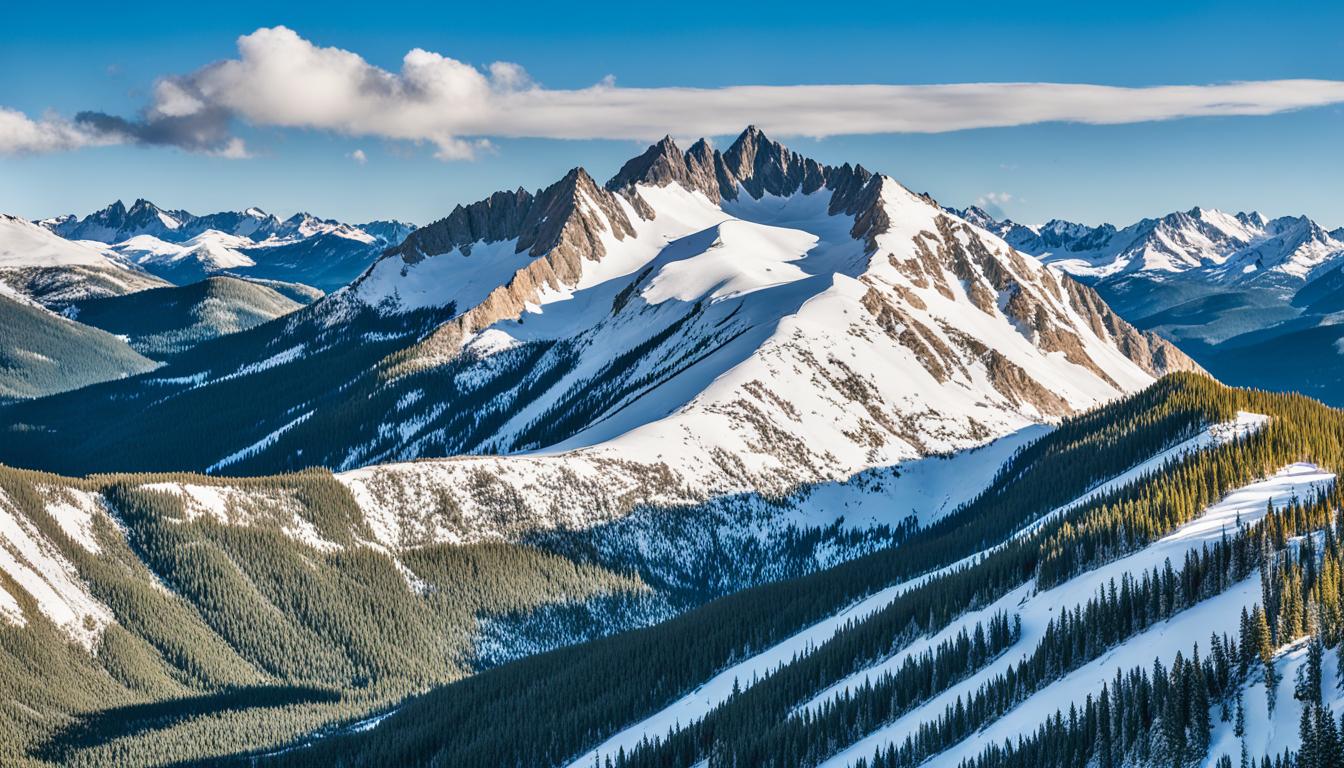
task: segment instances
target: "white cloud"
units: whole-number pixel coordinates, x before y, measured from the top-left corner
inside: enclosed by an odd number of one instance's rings
[[[347,155],[348,157],[360,165],[366,164],[368,159],[366,153],[361,149],[356,149]]]
[[[989,204],[1001,206],[1010,202],[1014,199],[1012,194],[1005,192],[988,192],[978,198],[976,202],[980,205]]]
[[[92,145],[118,143],[117,138],[92,133],[75,124],[55,116],[47,116],[39,120],[32,120],[22,112],[0,107],[0,155],[45,153],[70,150]]]
[[[347,135],[431,143],[440,159],[466,159],[490,147],[489,137],[648,140],[665,135],[728,135],[752,123],[775,135],[820,137],[845,134],[928,133],[1062,121],[1092,124],[1114,124],[1209,116],[1262,115],[1344,102],[1344,81],[1286,80],[1135,88],[1063,83],[971,83],[936,85],[834,85],[623,88],[610,76],[586,89],[548,89],[538,84],[519,64],[498,61],[483,69],[422,48],[406,53],[397,72],[374,66],[354,52],[315,45],[286,27],[262,28],[238,39],[238,57],[158,82],[143,121],[153,127],[174,119],[192,131],[140,130],[135,137],[168,135],[165,141],[194,151],[218,151],[220,122],[237,118],[254,125],[325,130]]]
[[[231,137],[221,145],[211,150],[207,150],[207,154],[227,159],[246,159],[252,157],[251,153],[247,148],[245,143],[242,139],[235,137]]]

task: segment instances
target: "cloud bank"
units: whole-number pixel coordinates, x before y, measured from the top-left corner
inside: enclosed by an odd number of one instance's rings
[[[727,135],[754,123],[772,134],[817,137],[860,134],[931,133],[1055,122],[1118,124],[1210,116],[1253,116],[1344,103],[1344,81],[1298,79],[1134,88],[1064,83],[973,83],[930,85],[833,85],[622,88],[610,78],[585,89],[546,89],[517,64],[500,61],[481,68],[420,48],[406,53],[396,73],[373,65],[354,52],[315,45],[286,27],[263,28],[237,39],[239,56],[158,81],[150,104],[134,120],[88,111],[67,122],[52,116],[38,121],[0,107],[0,153],[61,151],[103,142],[174,146],[191,151],[244,157],[247,148],[230,132],[236,120],[253,126],[319,130],[352,136],[430,143],[439,159],[470,159],[493,138],[652,140],[663,135]]]

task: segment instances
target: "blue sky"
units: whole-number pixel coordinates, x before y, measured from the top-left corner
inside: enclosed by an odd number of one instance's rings
[[[419,47],[482,68],[495,61],[515,62],[546,89],[584,89],[611,75],[620,88],[1047,82],[1136,87],[1292,79],[1344,80],[1344,10],[1336,4],[1181,3],[1075,3],[839,4],[703,5],[473,3],[468,5],[329,2],[279,10],[272,3],[234,2],[211,8],[178,3],[32,4],[7,9],[0,45],[0,104],[36,120],[92,111],[133,119],[152,102],[159,78],[190,75],[213,61],[240,58],[237,37],[282,24],[313,45],[357,53],[370,67],[397,73],[408,50]],[[1035,223],[1053,217],[1121,223],[1195,205],[1309,215],[1329,227],[1343,226],[1344,106],[1333,104],[1263,116],[1216,116],[1104,125],[1054,122],[936,132],[784,137],[793,148],[827,162],[857,161],[954,206],[989,200],[1014,219]],[[170,147],[126,144],[0,155],[0,211],[32,217],[91,210],[119,197],[202,211],[257,205],[283,215],[300,209],[349,220],[395,217],[423,223],[499,188],[543,186],[578,164],[604,179],[645,144],[638,139],[553,139],[484,134],[491,147],[471,151],[473,159],[439,160],[435,142],[317,127],[287,127],[234,118],[228,129],[246,143],[248,158],[232,159]]]

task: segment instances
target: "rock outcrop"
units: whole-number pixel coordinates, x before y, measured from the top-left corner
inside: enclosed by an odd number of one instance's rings
[[[619,240],[635,235],[631,221],[612,193],[598,186],[583,168],[575,168],[557,183],[533,195],[521,190],[515,193],[500,193],[467,207],[459,206],[450,216],[410,235],[402,245],[389,250],[383,258],[398,257],[409,264],[456,249],[469,256],[472,243],[517,240],[514,252],[530,254],[535,259],[491,292],[479,305],[461,308],[461,313],[411,349],[405,350],[389,362],[392,376],[429,366],[455,356],[463,338],[502,319],[519,317],[527,303],[535,302],[544,289],[559,289],[574,284],[582,274],[582,261],[599,259],[605,255],[604,234]]]

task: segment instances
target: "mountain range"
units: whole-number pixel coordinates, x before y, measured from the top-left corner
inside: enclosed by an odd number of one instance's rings
[[[1344,648],[1344,531],[1338,527],[1344,418],[1307,397],[1225,387],[1206,375],[1218,343],[1148,319],[1194,300],[1227,328],[1238,315],[1209,296],[1292,305],[1290,323],[1333,313],[1335,236],[1306,221],[1197,211],[1127,228],[1001,223],[978,209],[954,210],[862,166],[820,164],[750,127],[724,148],[663,138],[601,182],[579,167],[543,188],[501,190],[420,228],[275,218],[255,209],[203,216],[120,202],[82,219],[0,220],[0,324],[34,329],[0,347],[13,381],[0,416],[0,763],[26,765],[854,766],[1182,766],[1300,751],[1325,766],[1343,742],[1334,647]],[[309,286],[330,267],[350,277],[325,293]],[[94,377],[73,368],[104,350]]]
[[[360,225],[347,224],[301,212],[283,221],[255,207],[198,216],[182,210],[165,210],[142,198],[127,208],[120,200],[82,218],[69,215],[39,221],[39,225],[68,240],[98,242],[148,272],[178,284],[195,281],[206,275],[221,273],[306,284],[325,291],[337,290],[356,276],[383,250],[398,243],[415,227],[398,221],[376,221]]]
[[[694,488],[694,497],[842,479],[869,467],[977,445],[999,435],[1076,412],[1195,364],[1160,337],[1135,331],[1091,291],[881,175],[853,166],[830,167],[805,159],[752,128],[721,152],[700,141],[683,153],[669,138],[655,145],[602,186],[580,168],[543,190],[503,192],[458,208],[387,251],[348,287],[280,320],[198,347],[153,374],[15,407],[6,416],[25,428],[0,451],[5,462],[81,473],[113,469],[276,472],[317,464],[343,470],[431,456],[528,452],[565,453],[566,459],[529,458],[513,483],[558,482],[576,465],[608,467],[601,494],[650,487],[645,476],[664,472],[670,489]],[[462,483],[433,475],[496,466],[502,458],[378,472],[414,484]],[[135,455],[109,455],[109,444],[140,445]],[[201,413],[219,420],[201,434]]]

